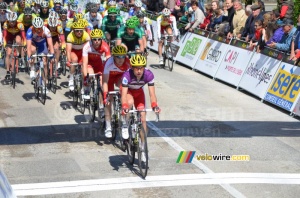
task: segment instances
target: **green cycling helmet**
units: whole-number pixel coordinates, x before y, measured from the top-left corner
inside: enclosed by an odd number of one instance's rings
[[[110,7],[108,10],[108,14],[117,14],[118,12],[116,8],[114,7]]]
[[[133,16],[129,19],[135,22],[137,27],[138,25],[139,27],[140,23],[139,18],[137,16]]]
[[[131,19],[130,19],[126,21],[126,27],[128,28],[132,28],[133,29],[137,26],[136,21],[135,21]]]

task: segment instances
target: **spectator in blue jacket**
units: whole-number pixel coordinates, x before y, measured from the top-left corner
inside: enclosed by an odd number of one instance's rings
[[[281,51],[290,52],[291,47],[291,43],[295,33],[297,29],[296,28],[293,24],[293,20],[289,19],[285,19],[284,22],[283,28],[284,34],[281,39],[278,43],[272,42],[269,44],[268,45],[269,47],[274,48]]]

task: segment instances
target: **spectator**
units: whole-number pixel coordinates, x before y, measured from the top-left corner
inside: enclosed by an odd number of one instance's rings
[[[260,8],[262,13],[264,14],[266,11],[265,10],[265,6],[263,1],[262,0],[258,0],[257,4],[258,2],[258,5],[262,8]]]
[[[244,28],[246,21],[248,17],[246,14],[245,10],[243,8],[242,2],[239,0],[235,0],[233,4],[234,10],[235,8],[235,13],[233,19],[232,24],[230,27],[230,31],[227,35],[228,38],[236,37],[241,39],[242,31]]]
[[[282,25],[280,25],[275,22],[268,22],[268,23],[264,29],[263,30],[261,39],[259,42],[259,49],[260,51],[263,50],[266,45],[271,43],[274,42],[276,43],[280,41],[284,33]]]
[[[276,22],[278,19],[279,21],[280,14],[278,10],[277,9],[270,12],[271,16],[271,21]]]
[[[235,11],[233,7],[233,5],[232,0],[226,0],[225,4],[227,9],[227,15],[223,13],[223,20],[221,24],[219,26],[218,35],[221,36],[227,35],[230,31],[230,27],[232,24],[232,22]]]
[[[248,18],[252,13],[252,11],[251,6],[253,5],[247,5],[245,9],[245,12]]]
[[[171,12],[173,12],[176,4],[177,0],[164,0],[163,3],[164,1],[164,6],[169,9],[170,9]]]
[[[300,58],[300,15],[298,16],[297,31],[294,36],[291,46],[290,59],[296,61]]]
[[[245,27],[243,32],[242,37],[246,37],[246,39],[244,39],[248,42],[254,36],[255,32],[254,24],[256,20],[263,20],[263,16],[260,9],[260,6],[256,4],[255,4],[251,6],[252,12],[252,13],[248,18],[246,22]]]
[[[258,41],[261,39],[263,28],[263,21],[261,20],[256,20],[255,23],[254,28],[255,26],[255,33],[253,37],[251,38],[249,46],[251,50],[252,47],[252,49],[256,46],[257,46]]]
[[[216,9],[220,9],[219,2],[217,0],[213,0],[211,4],[212,6],[213,11],[218,10]]]
[[[187,3],[190,1],[188,0],[183,0],[181,3],[181,7],[180,5],[181,9],[179,13],[178,12],[179,20],[180,22],[187,23],[189,22],[189,15],[190,15],[188,11],[189,7],[188,8]]]
[[[289,19],[285,19],[284,22],[283,28],[284,34],[281,39],[278,43],[272,42],[269,44],[268,45],[269,47],[274,48],[278,50],[287,52],[291,50],[291,48],[290,48],[293,37],[297,29],[296,28],[293,24],[293,20]]]
[[[281,4],[280,13],[280,18],[281,20],[286,19],[292,19],[293,17],[293,12],[294,4],[293,0],[279,0]]]
[[[191,8],[193,9],[195,16],[193,23],[188,23],[186,27],[185,26],[185,30],[189,30],[191,33],[195,28],[199,27],[200,24],[203,23],[203,22],[205,18],[204,14],[200,8],[198,6],[198,2],[194,1],[191,4]]]
[[[222,24],[223,18],[223,11],[220,9],[214,10],[214,14],[213,12],[214,17],[212,19],[211,23],[209,24],[207,29],[210,31],[217,32],[218,32],[221,22]]]
[[[212,19],[213,13],[212,7],[211,4],[207,4],[205,7],[206,12],[205,17],[205,18],[202,24],[200,24],[200,28],[203,29],[205,29],[206,30]]]

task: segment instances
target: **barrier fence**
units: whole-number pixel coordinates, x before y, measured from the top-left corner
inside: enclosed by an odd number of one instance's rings
[[[197,30],[193,33],[188,32],[182,36],[179,42],[174,41],[172,44],[172,49],[175,50],[174,56],[174,60],[183,64],[194,70],[200,71],[212,77],[230,84],[234,86],[238,89],[242,89],[258,97],[262,100],[273,104],[289,112],[293,115],[300,116],[300,63],[296,66],[289,60],[287,55],[282,52],[272,49],[266,48],[260,53],[250,50],[246,42],[234,39],[229,40],[204,30]],[[154,42],[153,46],[148,45],[149,48],[157,52],[158,45],[156,15],[150,15],[154,34]],[[178,27],[182,27],[182,24],[178,24]]]

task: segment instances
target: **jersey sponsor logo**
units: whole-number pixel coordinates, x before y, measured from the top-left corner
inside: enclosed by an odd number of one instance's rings
[[[128,83],[128,81],[126,77],[124,77],[122,81],[122,84],[127,85]]]

